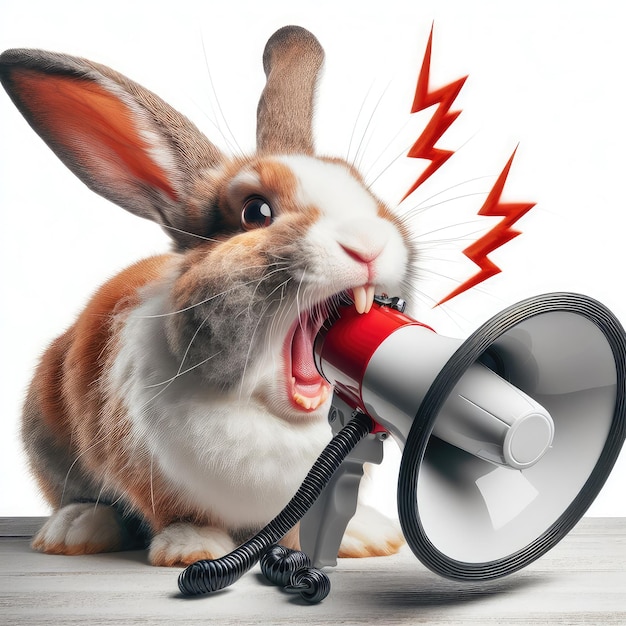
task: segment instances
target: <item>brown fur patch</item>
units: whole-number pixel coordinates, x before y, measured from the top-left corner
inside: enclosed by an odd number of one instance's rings
[[[92,445],[101,435],[102,425],[98,418],[101,407],[102,399],[97,381],[101,378],[105,361],[105,351],[111,346],[113,341],[111,324],[114,316],[137,304],[138,300],[138,289],[159,277],[170,257],[162,256],[143,260],[126,269],[103,285],[92,298],[74,326],[74,339],[67,353],[63,367],[64,395],[68,408],[68,412],[73,418],[73,431],[78,440],[78,446],[84,450],[91,446],[88,457],[96,455],[101,448]],[[87,414],[91,419],[84,419]]]
[[[137,290],[160,276],[170,257],[162,256],[141,261],[114,277],[98,290],[74,325],[53,343],[44,355],[36,372],[24,411],[22,432],[26,442],[43,430],[50,432],[57,450],[54,454],[64,454],[69,460],[80,458],[80,463],[73,467],[69,476],[80,474],[82,466],[91,468],[96,477],[105,478],[106,468],[116,464],[123,469],[129,460],[120,458],[126,448],[122,443],[125,433],[124,422],[116,421],[103,422],[103,398],[100,382],[107,356],[114,345],[112,321],[115,315],[136,303],[138,299]],[[49,502],[56,508],[62,503],[58,499],[66,487],[46,475],[46,459],[41,456],[30,460],[36,478]],[[31,455],[44,455],[46,451],[26,445]],[[83,497],[92,497],[88,492]]]
[[[44,354],[40,362],[33,380],[33,391],[39,402],[41,413],[47,425],[55,435],[60,436],[68,430],[68,418],[64,405],[62,392],[63,382],[63,361],[74,340],[74,330],[70,329],[55,340]]]
[[[294,205],[298,186],[298,182],[291,169],[285,164],[275,160],[268,159],[258,161],[255,167],[256,171],[258,172],[262,188],[268,190],[272,195],[281,199],[281,204],[286,207]]]

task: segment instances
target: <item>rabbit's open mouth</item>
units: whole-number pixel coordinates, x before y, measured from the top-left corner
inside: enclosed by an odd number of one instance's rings
[[[310,412],[314,411],[327,401],[331,391],[331,386],[319,373],[314,361],[313,350],[313,345],[317,334],[325,320],[325,316],[318,312],[306,311],[301,314],[287,336],[285,344],[285,361],[289,396],[292,402],[298,409]]]
[[[331,386],[319,373],[314,360],[314,343],[317,335],[327,318],[327,312],[330,305],[330,301],[317,306],[312,310],[302,312],[288,334],[285,342],[284,353],[286,368],[289,396],[293,404],[299,409],[309,412],[313,412],[326,402],[331,392]],[[357,287],[339,296],[340,301],[347,295],[359,313],[368,313],[372,306],[374,298],[374,286],[368,285]]]

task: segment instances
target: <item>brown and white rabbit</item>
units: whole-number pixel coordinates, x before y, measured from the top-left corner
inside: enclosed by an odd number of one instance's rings
[[[138,262],[107,282],[96,292],[74,324],[46,350],[29,389],[23,414],[23,438],[33,473],[54,512],[32,543],[36,549],[52,553],[75,554],[115,550],[132,545],[130,519],[139,519],[150,534],[150,562],[159,565],[178,565],[223,555],[274,517],[293,495],[331,434],[327,420],[331,390],[317,372],[312,357],[312,341],[334,297],[349,292],[360,312],[368,312],[375,290],[407,296],[415,252],[405,227],[384,203],[372,195],[355,169],[342,160],[314,156],[312,133],[313,98],[324,51],[314,36],[300,27],[285,27],[270,37],[263,58],[267,81],[258,106],[257,154],[248,158],[227,158],[188,120],[154,94],[107,67],[83,59],[37,50],[9,50],[0,57],[1,83],[26,119],[57,155],[88,187],[133,213],[158,222],[174,240],[173,252]],[[347,557],[393,553],[403,541],[397,527],[375,511],[361,507],[345,534],[341,554]],[[299,543],[295,532],[285,539],[290,546]]]

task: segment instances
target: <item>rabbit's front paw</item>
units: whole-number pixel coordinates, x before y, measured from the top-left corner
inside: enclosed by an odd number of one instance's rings
[[[31,544],[34,549],[46,553],[71,555],[90,554],[120,550],[122,546],[122,532],[116,511],[110,506],[91,503],[76,503],[65,506],[54,513],[35,536]]]
[[[404,543],[404,537],[398,524],[371,507],[364,505],[359,505],[354,516],[348,525],[341,544],[338,557],[343,558],[355,558],[392,555],[396,553]]]
[[[149,560],[153,565],[162,566],[186,566],[198,560],[219,558],[232,551],[235,547],[233,540],[224,530],[212,527],[201,527],[186,523],[175,523],[166,527],[152,539],[149,552]]]

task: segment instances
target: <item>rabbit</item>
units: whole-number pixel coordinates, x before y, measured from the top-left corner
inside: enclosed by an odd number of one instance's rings
[[[223,556],[277,515],[294,493],[331,435],[327,418],[333,390],[315,369],[312,340],[337,299],[350,295],[359,314],[368,314],[376,291],[409,297],[416,251],[405,223],[368,189],[356,168],[341,159],[315,155],[312,129],[315,90],[325,55],[319,41],[303,27],[289,26],[279,30],[268,40],[262,57],[266,80],[257,109],[257,153],[245,158],[226,156],[187,119],[151,92],[108,67],[83,59],[40,50],[10,49],[0,56],[1,82],[23,116],[68,168],[94,191],[136,215],[157,222],[172,239],[171,251],[135,263],[100,286],[73,324],[47,348],[37,367],[23,405],[22,438],[32,472],[53,513],[32,540],[33,549],[56,554],[87,554],[146,545],[152,565],[183,566],[200,559]],[[394,553],[404,541],[397,524],[361,504],[342,541],[340,556],[370,556]],[[298,548],[297,526],[282,540],[287,546]]]

